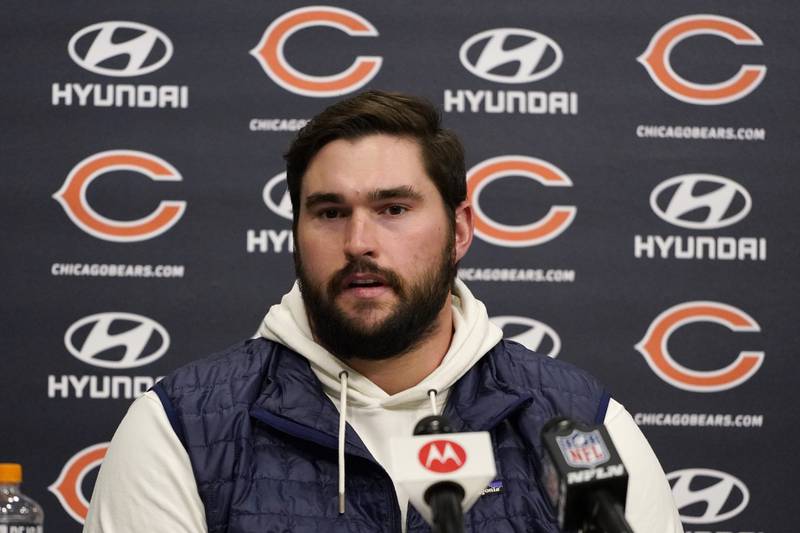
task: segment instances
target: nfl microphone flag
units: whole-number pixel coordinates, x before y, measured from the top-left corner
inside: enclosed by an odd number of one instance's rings
[[[554,418],[546,424],[542,432],[542,439],[545,450],[543,480],[547,493],[557,512],[560,528],[567,530],[581,530],[593,524],[601,525],[601,531],[618,533],[631,530],[625,522],[624,512],[628,483],[628,474],[605,426],[583,426],[564,418]]]

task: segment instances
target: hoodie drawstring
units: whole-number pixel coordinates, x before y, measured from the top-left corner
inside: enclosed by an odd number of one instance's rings
[[[348,373],[344,371],[339,372],[340,384],[340,413],[338,443],[338,486],[339,514],[345,513],[345,440],[346,418],[347,384]]]
[[[436,398],[437,391],[435,389],[431,389],[428,391],[428,395],[430,399],[431,403],[432,415],[435,415],[434,416],[438,415],[437,411]]]

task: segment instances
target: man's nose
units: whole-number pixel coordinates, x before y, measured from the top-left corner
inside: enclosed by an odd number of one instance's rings
[[[364,256],[375,257],[377,250],[377,242],[373,226],[368,214],[358,211],[354,211],[348,221],[346,226],[346,230],[344,252],[347,257],[353,257]]]

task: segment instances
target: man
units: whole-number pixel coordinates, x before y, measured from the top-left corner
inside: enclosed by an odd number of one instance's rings
[[[115,435],[97,481],[84,532],[105,532],[430,531],[401,489],[393,483],[388,443],[391,436],[410,436],[416,421],[432,412],[428,393],[458,431],[491,431],[502,492],[483,495],[465,517],[465,530],[557,532],[556,519],[539,482],[542,453],[538,440],[542,424],[558,414],[588,422],[605,421],[630,472],[627,518],[638,533],[680,533],[681,527],[661,466],[628,413],[589,375],[565,363],[531,353],[518,344],[501,341],[501,331],[489,322],[485,308],[455,276],[456,266],[471,244],[473,229],[472,209],[467,199],[463,150],[455,134],[441,128],[437,112],[425,100],[397,94],[367,92],[330,106],[302,130],[286,155],[288,184],[293,207],[297,284],[265,317],[258,337],[175,371],[134,404]]]

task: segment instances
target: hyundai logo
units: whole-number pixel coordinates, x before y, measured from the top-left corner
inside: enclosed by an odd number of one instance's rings
[[[549,326],[541,322],[530,318],[518,316],[497,316],[490,319],[493,323],[502,329],[512,328],[516,326],[521,326],[525,329],[523,331],[507,338],[513,341],[518,342],[530,350],[547,355],[553,359],[559,354],[561,347],[560,336]]]
[[[746,189],[731,179],[711,174],[685,174],[665,180],[653,189],[650,198],[650,206],[658,216],[671,224],[690,229],[716,229],[732,225],[741,220],[750,212],[752,202],[750,195]]]
[[[519,84],[537,81],[550,76],[562,65],[563,53],[557,43],[545,35],[531,30],[516,28],[498,28],[481,32],[471,37],[462,44],[459,53],[460,61],[467,70],[479,77],[501,83]]]
[[[171,41],[164,33],[157,29],[140,23],[125,21],[107,21],[88,26],[77,32],[70,40],[68,46],[69,55],[77,64],[85,69],[98,74],[117,77],[128,77],[144,75],[157,70],[166,64],[172,56],[173,48]]]
[[[70,326],[66,332],[64,339],[67,350],[74,356],[85,363],[104,368],[122,369],[143,366],[160,358],[168,349],[171,340],[165,328],[154,320],[137,314],[120,312],[104,312],[84,317]]]
[[[270,179],[266,184],[262,192],[263,199],[268,208],[274,213],[285,219],[292,220],[292,209],[291,200],[286,179],[286,172],[282,172]]]
[[[721,522],[737,515],[745,509],[749,501],[749,492],[745,484],[737,478],[724,472],[708,469],[686,469],[672,472],[667,475],[667,480],[672,483],[672,492],[675,503],[683,522],[693,524],[705,524]],[[691,514],[685,514],[687,508],[697,509]],[[700,506],[695,504],[705,504]]]

